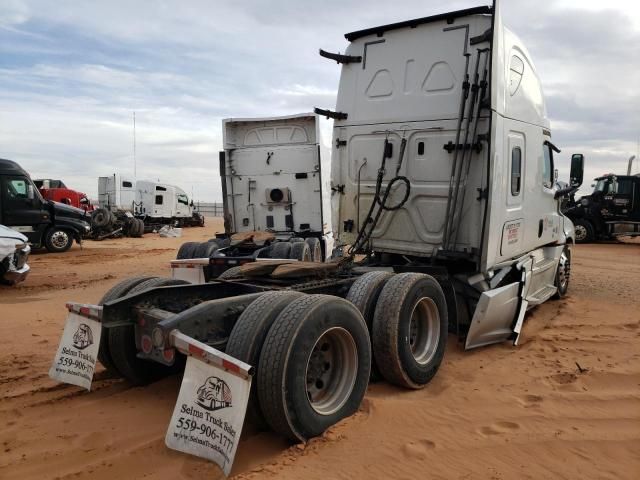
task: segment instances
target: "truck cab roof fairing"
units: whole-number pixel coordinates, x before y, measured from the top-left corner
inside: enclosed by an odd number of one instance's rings
[[[381,37],[384,33],[388,31],[407,27],[414,28],[418,25],[428,23],[445,20],[449,23],[453,23],[456,18],[479,14],[492,14],[492,8],[488,6],[477,7],[440,14],[390,24],[361,30],[345,34],[345,38],[351,42],[359,38],[370,35],[374,35]]]
[[[503,25],[500,2],[496,0],[494,4],[494,23],[493,30],[491,102],[492,108],[499,115],[543,127],[549,129],[550,125],[547,114],[541,83],[530,55],[520,38]]]

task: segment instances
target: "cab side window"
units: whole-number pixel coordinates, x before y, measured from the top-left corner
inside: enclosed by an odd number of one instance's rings
[[[27,189],[27,182],[23,179],[14,179],[16,178],[7,180],[7,192],[8,198],[21,198],[26,199],[28,198]]]
[[[553,173],[554,169],[553,160],[553,152],[552,154],[551,146],[545,143],[543,146],[543,150],[544,156],[543,160],[542,177],[543,186],[547,188],[553,188]]]

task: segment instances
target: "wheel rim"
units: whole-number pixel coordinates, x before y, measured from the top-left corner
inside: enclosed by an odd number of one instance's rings
[[[560,290],[564,291],[568,285],[570,274],[570,260],[569,256],[565,250],[562,251],[559,261],[558,270],[558,285]]]
[[[575,229],[576,241],[581,241],[585,240],[587,235],[587,231],[586,228],[582,225],[575,225],[574,228]]]
[[[318,339],[307,361],[306,374],[306,380],[307,396],[314,411],[322,415],[329,415],[334,413],[342,407],[348,399],[355,385],[358,367],[357,347],[351,334],[343,328],[335,327],[328,330]]]
[[[51,239],[51,243],[54,247],[59,249],[67,246],[69,239],[69,237],[67,233],[63,231],[57,231],[52,234]]]
[[[409,343],[412,354],[416,362],[422,365],[426,364],[432,359],[436,352],[439,343],[440,331],[440,321],[438,309],[434,301],[428,297],[423,297],[416,302],[412,311],[409,330]]]

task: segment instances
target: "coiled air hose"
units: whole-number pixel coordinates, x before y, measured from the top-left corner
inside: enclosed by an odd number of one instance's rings
[[[403,207],[410,195],[410,180],[405,176],[397,175],[388,182],[384,195],[381,198],[382,183],[385,171],[386,160],[388,156],[389,141],[386,137],[384,145],[381,166],[378,171],[374,198],[366,217],[360,228],[356,239],[350,248],[348,254],[350,258],[361,252],[364,245],[368,243],[379,221],[383,211],[396,211]],[[386,205],[393,186],[398,182],[403,182],[406,186],[404,198],[397,205],[391,206]],[[396,174],[399,172],[406,148],[407,139],[403,137],[401,141],[398,163],[396,170]],[[373,213],[377,204],[379,207],[374,218]]]

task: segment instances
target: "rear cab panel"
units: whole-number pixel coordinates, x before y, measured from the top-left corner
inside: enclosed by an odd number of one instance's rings
[[[461,96],[465,74],[466,53],[469,55],[469,73],[473,72],[479,49],[487,49],[488,41],[469,46],[469,39],[482,36],[491,26],[490,8],[478,8],[354,33],[345,35],[350,42],[345,54],[362,57],[362,62],[343,65],[336,110],[347,114],[347,118],[334,123],[334,139],[346,140],[346,145],[333,148],[334,185],[346,185],[340,200],[340,216],[333,229],[340,231],[340,240],[347,244],[352,242],[373,200],[377,173],[381,165],[385,137],[393,145],[392,156],[386,160],[385,184],[396,175],[402,137],[407,139],[407,147],[397,173],[410,179],[411,191],[407,202],[400,210],[383,214],[372,236],[372,247],[377,251],[429,256],[442,244],[453,156],[443,146],[455,143]],[[486,189],[485,169],[488,156],[486,142],[482,151],[472,151],[464,203],[462,227],[457,236],[458,250],[478,251],[481,241],[482,204],[477,201],[478,189]],[[389,196],[389,205],[396,205],[404,195],[404,187],[399,187]],[[489,129],[488,115],[485,109],[478,123],[478,132],[485,132]],[[486,54],[482,53],[480,65],[481,70]],[[471,143],[471,132],[466,144]]]
[[[229,225],[232,233],[267,230],[282,234],[289,234],[297,232],[313,232],[326,235],[331,233],[331,212],[328,200],[324,200],[323,191],[330,188],[328,175],[330,164],[328,156],[321,153],[318,117],[313,114],[301,114],[292,116],[255,119],[223,119],[225,159],[225,171],[221,173],[226,188],[225,205],[230,218]]]

